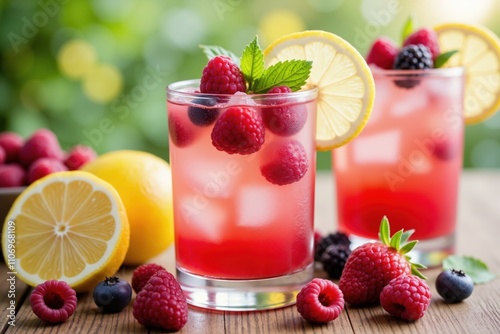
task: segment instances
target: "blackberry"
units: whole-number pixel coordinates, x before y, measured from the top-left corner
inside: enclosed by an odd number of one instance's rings
[[[320,260],[322,264],[324,269],[330,278],[335,279],[339,279],[341,275],[345,265],[348,258],[351,253],[349,246],[338,244],[334,244],[327,247],[323,253]]]
[[[188,106],[188,116],[192,123],[198,126],[207,126],[213,123],[217,117],[219,113],[219,108],[210,108],[218,104],[217,99],[211,97],[205,96],[192,100],[192,105]],[[203,106],[209,107],[205,109]]]
[[[397,55],[393,65],[393,69],[408,70],[417,70],[428,69],[433,68],[433,61],[432,54],[428,48],[422,44],[416,44],[418,45],[411,44],[403,47]],[[412,88],[419,84],[420,80],[414,79],[406,79],[404,80],[395,80],[395,84],[400,87],[405,88]]]
[[[331,245],[344,245],[348,247],[350,246],[350,241],[347,235],[341,232],[337,232],[335,233],[331,233],[321,239],[315,248],[315,261],[321,261],[321,257],[325,250]]]

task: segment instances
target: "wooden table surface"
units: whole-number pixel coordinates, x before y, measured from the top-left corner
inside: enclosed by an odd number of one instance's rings
[[[271,311],[255,312],[216,312],[190,307],[188,321],[181,333],[334,333],[500,333],[500,277],[482,285],[477,285],[471,297],[459,304],[445,304],[435,291],[435,279],[440,269],[425,270],[433,294],[432,301],[425,316],[416,322],[410,323],[396,319],[390,316],[379,306],[356,308],[347,305],[339,318],[325,325],[312,325],[303,320],[294,306]],[[500,171],[466,171],[462,174],[459,202],[457,244],[457,254],[477,257],[484,261],[495,274],[500,274]],[[133,317],[131,304],[119,314],[102,314],[94,304],[91,295],[87,293],[78,295],[78,307],[74,315],[61,325],[51,326],[44,325],[31,311],[28,299],[31,289],[17,279],[14,292],[16,305],[15,326],[9,325],[9,303],[12,299],[9,292],[8,269],[2,261],[0,279],[0,313],[2,321],[1,333],[149,333],[161,332],[156,330],[149,331],[137,323]],[[324,233],[336,230],[334,198],[332,179],[328,173],[320,173],[317,178],[316,197],[316,228]],[[174,272],[174,252],[172,247],[153,260]],[[117,274],[130,281],[133,268],[122,268]],[[324,277],[323,273],[317,272],[318,277]]]

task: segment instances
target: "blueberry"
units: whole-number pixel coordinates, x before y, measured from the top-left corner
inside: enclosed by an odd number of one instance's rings
[[[439,274],[436,280],[436,288],[440,296],[448,303],[454,303],[459,302],[467,298],[473,293],[474,283],[470,276],[468,276],[463,270],[448,269]]]
[[[130,303],[132,295],[132,290],[131,286],[127,281],[121,280],[117,277],[107,277],[105,280],[97,284],[93,291],[93,299],[97,306],[102,309],[103,312],[108,313],[114,313],[119,312],[123,309]]]
[[[213,123],[217,117],[219,113],[219,108],[210,108],[217,104],[217,100],[214,98],[206,96],[201,97],[193,100],[191,105],[188,108],[188,116],[192,123],[198,126],[207,126]],[[203,106],[209,107],[205,109]]]

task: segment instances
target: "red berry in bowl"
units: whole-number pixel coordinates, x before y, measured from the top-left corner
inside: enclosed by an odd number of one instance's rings
[[[367,56],[367,63],[375,65],[383,69],[392,69],[395,58],[398,53],[398,49],[394,42],[389,39],[385,37],[381,37],[376,39],[372,45]]]
[[[0,145],[4,150],[6,154],[5,162],[18,162],[18,155],[20,150],[24,143],[23,138],[18,134],[14,132],[8,131],[0,133]]]
[[[32,309],[36,316],[47,323],[54,324],[61,323],[67,320],[74,312],[77,306],[77,299],[76,292],[64,281],[50,280],[40,284],[34,289],[29,298]]]
[[[160,270],[152,276],[144,287],[137,295],[133,305],[133,316],[140,324],[146,327],[159,328],[168,331],[178,331],[187,323],[188,307],[186,298],[179,284],[173,275],[165,270]]]
[[[237,92],[246,92],[246,81],[240,69],[229,57],[220,55],[209,60],[203,71],[200,83],[200,89],[201,93],[222,94],[233,94]]]
[[[149,280],[157,271],[162,270],[166,270],[165,268],[157,264],[153,263],[148,263],[139,266],[134,270],[131,281],[133,290],[138,293],[142,290]]]
[[[47,129],[40,129],[31,135],[21,148],[19,152],[19,158],[20,162],[26,166],[30,166],[32,162],[40,158],[52,158],[62,160],[63,154],[60,145],[56,136],[53,132]]]
[[[91,147],[83,145],[77,145],[70,150],[67,154],[64,160],[64,163],[69,170],[77,170],[81,168],[85,164],[89,162],[94,160],[97,156],[95,151]]]
[[[314,323],[325,323],[336,319],[342,311],[344,307],[344,303],[343,294],[336,284],[329,280],[319,278],[315,278],[310,282],[301,290],[297,296],[296,306],[298,311],[305,320]]]
[[[0,187],[20,187],[25,185],[26,181],[26,172],[24,168],[20,164],[14,163],[10,163],[8,164],[0,165]]]
[[[299,132],[303,127],[307,119],[307,108],[302,104],[294,104],[296,105],[287,104],[287,98],[277,99],[272,100],[271,105],[267,104],[262,107],[262,118],[267,129],[276,134],[283,136],[290,136]],[[284,94],[292,92],[290,88],[286,86],[278,86],[269,90],[268,93],[273,94]]]
[[[260,166],[261,173],[269,182],[280,186],[290,184],[299,181],[306,173],[308,169],[308,159],[305,149],[301,143],[295,140],[287,140],[289,141],[275,143],[270,147],[268,149],[275,152],[270,152],[269,156],[273,157],[271,161]]]
[[[414,321],[423,317],[431,301],[431,292],[429,287],[423,279],[413,275],[401,275],[391,280],[383,289],[380,295],[380,303],[384,310],[393,316],[398,317],[407,321]]]
[[[260,115],[256,109],[251,107],[230,107],[218,118],[212,130],[211,137],[213,146],[218,150],[231,154],[240,154],[244,155],[251,154],[260,150],[265,140],[265,129]]]
[[[52,158],[40,158],[32,163],[28,170],[27,180],[29,184],[30,184],[43,177],[54,172],[65,171],[67,170],[67,168],[62,161]]]

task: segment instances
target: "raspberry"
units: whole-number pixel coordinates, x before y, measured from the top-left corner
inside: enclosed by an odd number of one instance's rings
[[[343,245],[349,247],[351,242],[350,241],[347,235],[341,232],[337,232],[335,233],[331,233],[321,239],[315,248],[315,259],[316,261],[320,261],[323,253],[330,245]]]
[[[340,278],[346,262],[347,262],[347,259],[351,253],[349,246],[332,244],[326,248],[322,255],[320,260],[323,266],[323,268],[327,273],[330,278],[334,279],[338,279]]]
[[[165,270],[160,270],[152,276],[144,287],[137,295],[133,305],[133,315],[142,326],[149,327],[160,328],[169,331],[178,331],[187,323],[188,308],[186,299],[180,286],[172,274]]]
[[[424,280],[416,276],[410,275],[402,275],[393,279],[385,286],[380,294],[380,302],[383,309],[392,315],[408,321],[414,321],[423,317],[431,301],[431,292],[429,287]]]
[[[301,290],[297,296],[297,300],[296,307],[303,318],[308,321],[314,323],[325,323],[336,319],[342,311],[344,307],[344,303],[343,294],[336,284],[329,280],[319,278],[315,278],[310,282]]]
[[[207,126],[213,123],[217,117],[219,113],[219,108],[205,108],[201,106],[212,107],[217,104],[217,100],[215,98],[207,97],[201,97],[192,101],[192,105],[188,106],[188,116],[192,123],[198,126]]]
[[[276,106],[264,107],[262,109],[262,116],[265,126],[273,133],[283,136],[289,136],[295,134],[301,130],[307,119],[307,109],[303,104],[287,105],[287,98],[273,99],[271,104]],[[268,93],[273,94],[284,94],[292,92],[290,88],[286,86],[278,86],[269,90]]]
[[[277,143],[270,148],[270,150],[275,152],[270,152],[269,156],[273,157],[274,159],[260,167],[261,173],[269,182],[278,185],[287,185],[299,181],[304,176],[308,169],[308,161],[306,152],[301,143],[295,140],[290,140],[284,143]]]
[[[437,34],[434,30],[426,28],[422,28],[414,32],[406,38],[402,46],[415,45],[421,44],[427,47],[430,51],[432,55],[432,59],[435,59],[440,53],[440,51]]]
[[[61,323],[67,320],[74,312],[77,306],[77,298],[76,293],[65,281],[49,280],[38,285],[33,291],[30,296],[30,301],[31,307],[36,316],[47,323],[54,324]]]
[[[200,89],[201,93],[222,94],[233,94],[238,91],[242,92],[246,92],[246,84],[245,79],[239,67],[227,56],[216,56],[210,60],[203,70],[200,85]]]
[[[194,132],[192,128],[177,115],[173,113],[168,113],[168,121],[169,135],[172,142],[175,146],[180,147],[185,147],[191,144],[194,139]]]
[[[6,161],[6,153],[2,146],[0,146],[0,165],[4,164]]]
[[[69,170],[77,170],[81,168],[85,164],[95,159],[97,155],[95,151],[91,147],[83,145],[77,145],[70,150],[67,154],[64,160],[64,163]]]
[[[260,115],[256,109],[248,107],[230,107],[217,119],[211,133],[212,143],[215,148],[220,151],[224,151],[230,154],[240,154],[245,155],[259,151],[264,142],[265,138],[265,129]]]
[[[20,150],[24,143],[24,141],[21,136],[14,132],[6,131],[0,134],[0,146],[5,150],[6,156],[5,162],[18,162],[18,155]]]
[[[20,164],[14,163],[10,163],[8,164],[0,165],[0,187],[17,187],[24,186],[26,182],[26,172],[24,168]]]
[[[65,171],[67,170],[67,167],[59,160],[51,158],[40,158],[32,163],[28,170],[27,177],[28,185],[43,177],[54,172]]]
[[[372,45],[367,56],[367,63],[375,65],[383,69],[392,69],[395,58],[398,53],[398,49],[394,42],[389,39],[384,37],[379,37],[381,38],[376,39]]]
[[[31,135],[21,148],[19,152],[19,161],[28,167],[31,163],[40,158],[54,158],[62,161],[63,153],[61,149],[57,138],[53,132],[47,129],[40,129]]]
[[[149,264],[144,264],[138,267],[134,270],[131,282],[133,290],[137,293],[139,293],[147,283],[151,276],[155,274],[158,270],[165,270],[165,268],[157,264],[151,263],[147,263]]]

